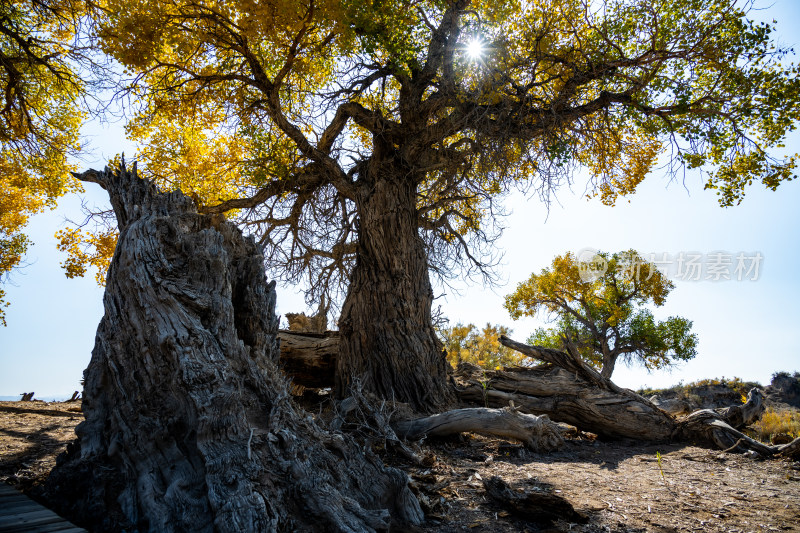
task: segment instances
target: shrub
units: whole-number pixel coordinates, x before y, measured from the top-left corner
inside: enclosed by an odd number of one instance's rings
[[[800,437],[800,412],[787,409],[776,410],[770,407],[765,411],[760,420],[749,426],[755,437],[764,442],[770,441],[774,435],[781,434],[787,434],[792,438]]]
[[[459,323],[449,328],[440,328],[438,332],[446,350],[448,360],[452,366],[456,367],[461,361],[477,365],[485,369],[499,369],[505,366],[522,366],[530,364],[530,360],[525,356],[500,344],[498,339],[500,335],[509,335],[510,331],[507,327],[488,324],[480,330],[472,324],[464,325]]]

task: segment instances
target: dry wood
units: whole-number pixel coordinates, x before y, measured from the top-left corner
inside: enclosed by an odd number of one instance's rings
[[[453,410],[423,418],[398,422],[394,424],[394,429],[401,438],[414,439],[425,437],[437,437],[469,432],[515,439],[524,443],[527,447],[537,451],[550,451],[560,448],[564,443],[559,427],[544,416],[537,416],[521,413],[512,406],[500,409],[482,408],[467,408]]]
[[[542,523],[551,523],[557,520],[565,520],[569,522],[586,523],[588,520],[586,516],[576,511],[570,502],[564,498],[548,492],[528,489],[522,492],[516,492],[503,480],[497,476],[493,476],[483,481],[484,487],[488,495],[513,512],[520,515],[526,519]]]
[[[758,421],[765,410],[764,400],[765,398],[762,392],[758,388],[754,388],[749,391],[745,404],[731,406],[715,410],[722,420],[735,429],[740,429]]]
[[[800,459],[800,438],[797,438],[792,441],[788,443],[780,445],[774,447],[775,451],[775,454],[784,457],[796,459]]]
[[[677,398],[671,399],[667,399],[656,396],[652,396],[649,401],[661,409],[673,416],[684,414],[686,414],[690,411],[690,407],[686,401]]]
[[[282,370],[292,379],[294,384],[310,388],[324,388],[333,387],[336,365],[336,359],[339,348],[339,338],[337,332],[314,333],[279,330],[277,335],[280,345],[280,354]]]
[[[529,369],[509,369],[498,371],[488,371],[467,365],[461,365],[456,374],[461,399],[473,403],[486,404],[497,407],[507,405],[510,401],[524,411],[539,415],[546,415],[553,420],[567,423],[607,438],[627,438],[657,441],[669,440],[675,429],[675,421],[667,414],[635,394],[619,394],[605,388],[598,387],[563,369],[551,366],[545,366]]]
[[[320,427],[290,400],[287,383],[279,369],[274,284],[265,280],[262,255],[256,243],[222,218],[198,214],[192,201],[179,192],[165,194],[123,167],[116,172],[88,172],[77,177],[101,184],[109,193],[121,233],[109,271],[104,299],[105,310],[85,379],[83,406],[85,420],[76,430],[79,439],[49,477],[46,496],[62,513],[97,531],[302,531],[319,530],[363,532],[388,529],[391,519],[418,524],[424,517],[403,472],[385,467],[375,456],[365,455],[355,443]]]
[[[763,410],[763,394],[756,389],[751,391],[745,404],[711,411],[699,411],[678,421],[668,412],[632,391],[619,387],[582,361],[565,352],[527,345],[502,337],[501,343],[547,364],[538,367],[497,370],[486,370],[469,365],[461,365],[455,375],[460,399],[469,403],[501,408],[512,403],[525,412],[547,416],[553,420],[567,423],[606,438],[625,438],[650,441],[699,440],[710,446],[735,451],[753,450],[762,455],[780,454],[779,447],[763,445],[736,430],[757,420]],[[329,365],[334,365],[337,336],[331,332],[324,340],[324,350],[312,345],[321,338],[309,338],[309,349],[282,350],[281,356],[284,366],[295,382],[300,384],[329,383],[331,372]],[[790,455],[795,448],[788,447],[784,453]],[[303,369],[292,375],[291,368]],[[742,444],[734,447],[743,437]]]
[[[656,441],[673,439],[702,442],[710,446],[737,452],[751,452],[764,456],[797,454],[797,439],[791,443],[778,446],[768,446],[745,435],[732,426],[741,427],[757,420],[764,409],[763,403],[764,395],[757,389],[750,390],[746,404],[717,410],[699,410],[677,421],[644,398],[632,391],[618,387],[580,359],[566,352],[522,344],[502,336],[499,341],[504,345],[549,364],[537,368],[504,372],[477,372],[467,367],[461,372],[464,385],[460,397],[474,400],[481,396],[490,403],[502,403],[512,400],[523,409],[540,414],[548,414],[552,419],[569,423],[602,436],[631,438]]]

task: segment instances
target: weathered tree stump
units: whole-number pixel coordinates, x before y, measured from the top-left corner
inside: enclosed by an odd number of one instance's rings
[[[225,219],[198,214],[191,200],[179,192],[163,193],[122,166],[117,172],[87,171],[78,178],[97,183],[109,192],[120,230],[119,242],[109,270],[104,299],[105,314],[99,326],[91,361],[85,373],[83,409],[86,420],[77,427],[78,439],[50,476],[45,495],[58,511],[95,531],[188,531],[370,531],[387,529],[392,519],[418,524],[423,516],[402,472],[388,468],[339,434],[325,431],[293,403],[278,364],[277,325],[274,284],[266,281],[259,247]]]

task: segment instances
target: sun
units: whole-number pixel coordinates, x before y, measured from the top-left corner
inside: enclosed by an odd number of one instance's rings
[[[479,38],[474,38],[468,42],[466,46],[466,52],[470,59],[476,60],[480,58],[483,54],[484,48],[482,40]]]

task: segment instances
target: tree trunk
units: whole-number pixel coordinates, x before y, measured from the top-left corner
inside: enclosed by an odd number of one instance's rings
[[[274,283],[267,283],[258,246],[223,218],[198,215],[191,201],[179,192],[164,194],[123,167],[115,173],[87,171],[80,178],[101,184],[109,192],[121,232],[109,272],[104,299],[105,310],[85,379],[83,403],[84,422],[76,429],[78,440],[59,461],[47,483],[45,496],[61,513],[96,531],[370,531],[389,528],[390,517],[417,524],[423,516],[402,472],[388,468],[337,433],[326,432],[292,402],[278,365]]]
[[[600,373],[602,377],[606,379],[610,379],[615,369],[616,359],[617,361],[618,354],[614,353],[609,353],[604,349],[603,360],[603,364]]]
[[[360,215],[357,258],[339,323],[341,342],[337,370],[337,396],[344,397],[355,380],[359,380],[364,390],[385,399],[406,402],[418,411],[431,412],[445,408],[454,400],[445,354],[432,326],[431,311],[433,296],[424,244],[418,233],[418,217],[416,207],[416,185],[391,163],[380,169],[372,162],[362,184],[356,204]]]

